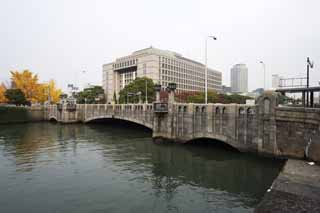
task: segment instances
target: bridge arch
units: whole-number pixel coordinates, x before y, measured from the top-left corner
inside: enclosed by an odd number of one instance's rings
[[[118,121],[123,121],[134,124],[145,127],[146,128],[150,130],[153,130],[153,124],[145,123],[141,121],[135,119],[129,118],[123,118],[112,116],[100,116],[98,117],[94,117],[84,120],[84,123],[88,123],[98,121],[109,121],[107,120],[113,121],[111,120]]]
[[[49,121],[54,122],[58,122],[58,119],[54,116],[50,116],[49,119]]]
[[[189,140],[184,143],[185,144],[198,144],[196,143],[203,144],[208,144],[217,145],[217,146],[232,150],[236,151],[240,151],[240,149],[236,144],[232,143],[228,140],[227,141],[226,137],[217,135],[218,136],[212,137],[197,137]]]

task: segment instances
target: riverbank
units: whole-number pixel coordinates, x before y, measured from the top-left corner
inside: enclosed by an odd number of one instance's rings
[[[310,165],[307,161],[295,160],[289,159],[277,178],[274,181],[271,188],[266,193],[263,199],[260,203],[255,209],[255,213],[263,213],[288,212],[293,212],[297,213],[302,212],[320,212],[320,165]]]
[[[6,106],[0,106],[0,124],[19,123],[31,122],[42,121],[44,120],[44,111],[43,107],[26,107]]]

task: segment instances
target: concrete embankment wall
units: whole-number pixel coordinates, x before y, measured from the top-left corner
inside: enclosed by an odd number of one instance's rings
[[[260,203],[255,209],[255,213],[275,213],[292,212],[299,213],[297,212],[320,213],[320,166],[316,164],[310,164],[306,161],[296,160],[289,159],[283,169],[275,180],[270,188],[266,193],[264,197]]]
[[[44,117],[45,112],[43,108],[41,107],[24,107],[4,106],[0,106],[0,124],[14,123],[33,122],[39,121],[43,121],[45,116]]]

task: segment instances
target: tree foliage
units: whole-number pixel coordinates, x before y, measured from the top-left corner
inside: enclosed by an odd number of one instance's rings
[[[248,99],[252,99],[251,97],[234,94],[230,95],[224,94],[219,94],[215,92],[211,91],[208,91],[208,103],[219,103],[228,104],[232,103],[245,104],[246,100]],[[176,95],[176,100],[180,102],[195,103],[204,103],[205,101],[205,93],[203,92],[186,92],[186,95],[185,93],[181,93]]]
[[[94,86],[90,88],[87,88],[77,94],[77,103],[82,104],[86,103],[89,104],[105,103],[105,99],[104,90],[101,86]]]
[[[20,89],[24,94],[27,100],[32,103],[43,103],[49,100],[50,99],[52,103],[56,103],[60,100],[60,96],[62,92],[61,90],[56,88],[56,86],[55,81],[51,80],[47,83],[39,83],[38,80],[38,76],[37,74],[33,74],[30,70],[25,70],[21,72],[17,71],[11,71],[11,78],[13,86],[13,88]]]
[[[4,84],[0,84],[0,103],[6,103],[7,102],[7,98],[5,96],[6,88]]]
[[[38,96],[39,98],[39,89],[38,76],[35,74],[34,74],[28,70],[25,70],[21,72],[17,71],[11,71],[11,79],[13,84],[13,88],[20,89],[24,94],[26,99],[31,102],[34,103],[38,101],[37,98]]]
[[[38,97],[37,95],[36,99],[38,102],[43,103],[49,100],[50,100],[51,103],[58,103],[60,99],[60,97],[62,93],[61,89],[57,89],[56,84],[54,80],[50,80],[49,83],[47,83],[39,84],[38,93]]]
[[[137,78],[129,84],[122,89],[119,94],[119,103],[126,103],[127,101],[130,103],[138,103],[139,101],[139,95],[142,101],[145,102],[146,96],[146,84],[147,86],[147,95],[148,103],[154,102],[155,98],[155,91],[154,84],[152,79],[145,77],[141,77],[143,78]],[[138,95],[140,92],[142,94]]]
[[[8,101],[8,103],[18,105],[30,105],[30,104],[29,100],[28,102],[24,94],[21,89],[7,89],[5,93],[5,96]]]

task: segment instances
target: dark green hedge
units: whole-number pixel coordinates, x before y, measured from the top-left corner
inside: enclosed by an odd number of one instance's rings
[[[22,122],[26,122],[30,120],[29,115],[29,113],[27,109],[23,107],[5,106],[0,106],[0,123],[5,123]]]

